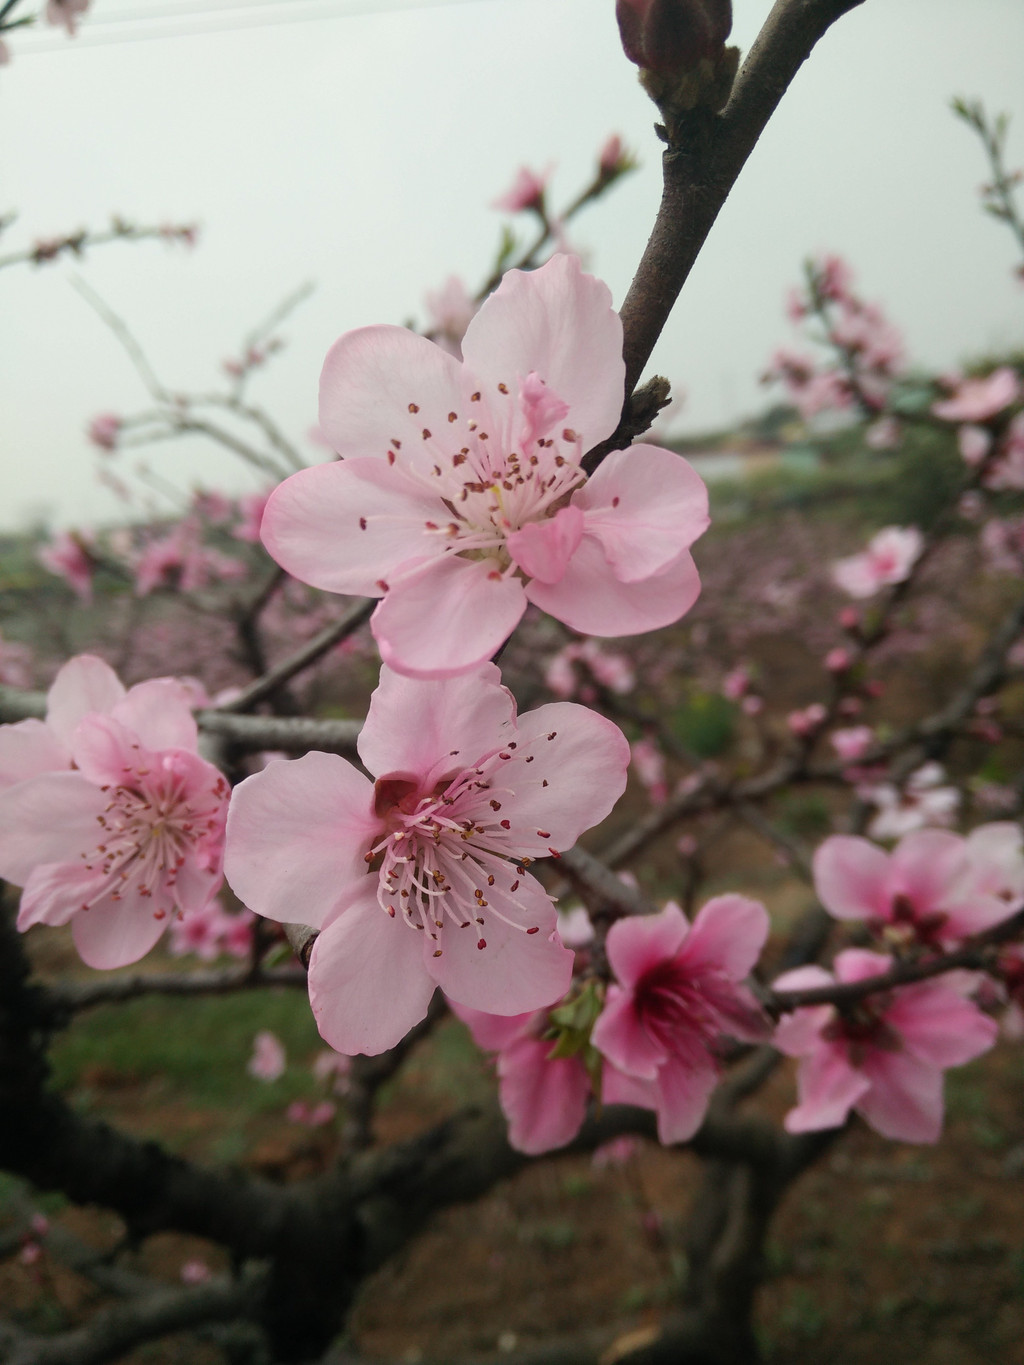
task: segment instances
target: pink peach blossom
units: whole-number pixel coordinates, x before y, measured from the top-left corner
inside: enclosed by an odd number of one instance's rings
[[[631,166],[631,159],[629,153],[625,150],[620,134],[611,134],[601,148],[598,157],[598,166],[601,176],[608,178]]]
[[[88,531],[58,532],[51,542],[41,547],[37,555],[39,562],[51,572],[63,578],[83,602],[90,603],[92,599],[92,581],[95,563],[91,550],[92,536]]]
[[[550,179],[553,167],[549,165],[544,171],[538,174],[524,165],[520,167],[508,191],[492,202],[493,208],[513,213],[529,210],[542,210],[547,183]]]
[[[830,1005],[798,1008],[779,1023],[773,1042],[782,1053],[800,1058],[797,1080],[799,1104],[786,1115],[785,1128],[794,1133],[841,1127],[853,1108],[882,1136],[909,1142],[937,1142],[943,1117],[943,1070],[969,1061],[987,1050],[995,1040],[998,1027],[947,980],[925,981],[868,997],[843,1013]],[[773,983],[777,990],[796,990],[864,980],[889,970],[892,958],[859,949],[848,949],[835,956],[835,977],[819,966],[802,967],[781,976]]]
[[[535,1155],[567,1145],[576,1135],[583,1122],[591,1088],[582,1053],[563,1058],[552,1058],[554,1042],[545,1036],[550,1024],[547,1009],[506,1018],[453,1004],[453,1011],[467,1025],[477,1045],[483,1050],[497,1053],[499,1101],[509,1124],[509,1144],[517,1150]]]
[[[87,430],[88,439],[102,450],[111,451],[116,448],[124,421],[119,415],[111,413],[104,413],[98,415],[91,420]]]
[[[830,736],[830,740],[840,759],[845,762],[854,762],[862,758],[874,742],[874,732],[870,726],[856,726],[848,728],[835,730]]]
[[[878,813],[867,827],[869,836],[876,839],[899,838],[914,830],[935,826],[946,827],[954,822],[960,803],[960,793],[955,787],[942,785],[945,774],[941,765],[933,762],[925,764],[909,776],[901,789],[888,782],[858,788],[858,795],[878,807]]]
[[[671,902],[658,914],[621,919],[611,926],[607,939],[608,959],[618,983],[608,987],[605,1006],[593,1029],[592,1043],[615,1068],[605,1077],[601,1096],[606,1103],[636,1103],[657,1110],[659,1138],[665,1143],[685,1141],[699,1128],[719,1072],[712,1048],[723,1033],[746,1040],[764,1037],[764,1024],[754,998],[739,984],[749,974],[766,940],[769,926],[767,913],[761,904],[735,894],[714,898],[700,910],[691,927],[679,907]]]
[[[923,547],[923,537],[917,528],[892,526],[879,531],[871,540],[864,552],[833,562],[832,571],[833,581],[852,597],[867,598],[883,587],[900,583],[907,578]]]
[[[339,756],[313,752],[293,762],[274,761],[235,789],[229,819],[227,875],[237,894],[253,911],[281,921],[307,923],[320,930],[309,965],[310,1002],[322,1035],[339,1053],[379,1053],[396,1044],[424,1015],[436,985],[455,1002],[505,1016],[541,1008],[566,993],[573,957],[556,938],[554,906],[538,881],[525,870],[531,859],[570,847],[582,831],[605,817],[624,788],[629,746],[619,730],[604,718],[572,703],[552,703],[520,717],[493,664],[472,675],[438,682],[411,681],[384,667],[357,745],[374,784]]]
[[[946,830],[924,829],[907,834],[890,854],[860,836],[832,835],[818,848],[813,861],[815,887],[822,904],[837,919],[863,920],[887,942],[902,946],[909,942],[949,947],[1004,920],[1024,897],[1024,863],[1019,832],[1007,823],[981,826],[968,841]]]
[[[801,738],[811,736],[821,727],[828,715],[825,706],[820,703],[814,703],[801,710],[790,712],[787,717],[787,725],[792,733]]]
[[[292,475],[273,492],[264,515],[262,538],[273,557],[298,579],[329,591],[382,597],[371,624],[385,664],[410,676],[441,679],[473,669],[497,652],[531,602],[583,634],[614,636],[648,631],[678,620],[695,601],[700,585],[688,548],[707,526],[706,488],[681,456],[642,444],[610,454],[588,480],[580,464],[585,452],[617,427],[623,396],[622,328],[605,285],[582,273],[577,259],[559,255],[531,274],[511,271],[465,332],[463,365],[425,339],[397,327],[367,327],[341,337],[328,355],[321,382],[321,422],[343,460]]]
[[[13,731],[27,773],[0,791],[0,875],[23,887],[17,926],[22,931],[37,923],[60,925],[71,922],[74,942],[85,963],[96,968],[113,968],[137,961],[153,947],[174,915],[205,907],[219,890],[227,785],[220,773],[197,754],[197,731],[185,691],[170,678],[144,682],[126,692],[111,669],[99,659],[81,655],[64,666],[50,691],[47,718],[38,728],[0,727],[9,757]]]
[[[279,1079],[284,1073],[287,1063],[285,1050],[279,1038],[270,1030],[261,1030],[255,1036],[253,1042],[253,1051],[246,1068],[249,1074],[254,1078],[269,1082]]]
[[[962,380],[950,398],[934,403],[931,410],[934,415],[950,422],[980,423],[986,421],[1017,401],[1021,392],[1021,386],[1015,371],[1006,365],[981,378]]]
[[[459,361],[462,357],[461,344],[469,324],[479,308],[478,302],[471,297],[461,278],[455,275],[450,275],[440,290],[429,292],[424,296],[430,318],[433,337],[436,343]]]

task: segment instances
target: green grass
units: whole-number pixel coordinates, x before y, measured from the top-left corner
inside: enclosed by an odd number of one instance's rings
[[[79,1087],[91,1068],[99,1067],[144,1082],[160,1077],[169,1097],[179,1095],[203,1105],[252,1113],[276,1109],[296,1098],[309,1096],[314,1088],[308,1065],[321,1047],[304,991],[264,991],[229,996],[189,999],[156,997],[101,1007],[81,1015],[67,1032],[56,1039],[51,1054],[55,1084],[64,1090]],[[286,1049],[290,1065],[281,1079],[271,1084],[252,1079],[246,1070],[255,1034],[265,1028],[276,1034]]]

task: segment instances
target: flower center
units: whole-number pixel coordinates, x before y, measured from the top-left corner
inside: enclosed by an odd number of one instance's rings
[[[181,870],[188,861],[213,875],[216,871],[215,850],[202,847],[219,840],[227,785],[220,776],[210,787],[192,791],[171,757],[153,768],[140,767],[132,775],[134,784],[107,788],[108,804],[97,819],[103,831],[101,840],[92,851],[81,854],[85,868],[97,878],[83,911],[106,897],[117,903],[129,894],[153,901],[153,915],[160,920],[175,908],[177,882]]]
[[[379,863],[377,899],[382,909],[392,917],[400,914],[410,928],[426,933],[437,944],[433,956],[442,956],[444,932],[454,929],[476,931],[476,947],[485,950],[488,918],[530,935],[539,932],[523,899],[517,895],[532,859],[518,855],[513,817],[504,808],[514,806],[514,793],[503,785],[501,770],[519,746],[514,741],[468,768],[422,783],[401,773],[387,776],[376,782],[374,810],[383,822],[384,834],[366,854],[367,863]]]

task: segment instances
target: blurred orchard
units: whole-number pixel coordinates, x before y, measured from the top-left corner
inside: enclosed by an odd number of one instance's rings
[[[967,358],[955,373],[925,373],[851,263],[829,254],[795,265],[760,417],[699,441],[672,437],[669,381],[644,375],[652,349],[735,180],[799,66],[857,0],[778,0],[749,54],[732,47],[729,0],[620,0],[603,8],[653,105],[649,146],[600,139],[570,201],[555,202],[548,170],[510,166],[499,247],[487,279],[425,282],[419,325],[363,327],[339,337],[324,361],[313,465],[260,398],[261,377],[302,323],[302,289],[262,320],[240,319],[240,344],[202,391],[182,393],[157,373],[125,319],[91,296],[147,389],[144,408],[82,414],[99,477],[125,500],[119,524],[3,539],[0,709],[0,1358],[14,1365],[160,1361],[351,1365],[504,1360],[522,1365],[875,1361],[892,1348],[920,1361],[1022,1360],[1024,925],[1024,351]],[[660,153],[665,196],[621,310],[588,269],[575,218]],[[34,242],[7,216],[0,267],[26,271],[155,238],[201,251],[194,225],[124,221]],[[1024,224],[1006,117],[959,98],[952,111],[977,137],[982,208],[1024,253]],[[184,434],[230,451],[252,471],[252,493],[182,483],[160,445]],[[16,61],[22,24],[88,25],[88,0],[0,8],[0,62]]]

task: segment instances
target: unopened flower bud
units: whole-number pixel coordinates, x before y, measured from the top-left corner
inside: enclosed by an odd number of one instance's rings
[[[628,58],[643,69],[665,76],[679,76],[694,69],[702,60],[714,58],[721,50],[731,30],[732,16],[730,0],[617,0],[616,15],[624,50]]]

